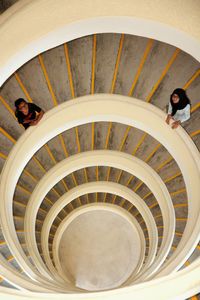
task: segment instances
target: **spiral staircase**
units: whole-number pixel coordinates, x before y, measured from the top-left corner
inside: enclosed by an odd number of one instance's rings
[[[200,163],[199,155],[200,139],[199,135],[200,105],[200,62],[192,56],[179,48],[155,38],[134,34],[104,30],[94,30],[94,34],[80,34],[80,37],[66,38],[61,43],[57,34],[54,46],[45,46],[43,51],[26,49],[26,57],[23,62],[8,51],[11,66],[4,78],[2,64],[2,85],[0,91],[0,164],[1,171],[0,192],[0,236],[0,294],[3,299],[55,299],[59,297],[63,299],[136,299],[154,298],[159,299],[199,299],[200,285],[200,246],[199,242],[200,226]],[[191,118],[174,131],[164,122],[170,93],[177,87],[185,88],[192,103]],[[11,28],[18,18],[28,17],[38,5],[42,16],[44,8],[54,11],[59,2],[40,0],[35,3],[31,1],[19,1],[3,13],[3,9],[17,1],[3,1],[0,29]],[[44,108],[45,114],[39,124],[25,131],[17,122],[14,113],[14,100],[21,97]],[[66,11],[71,4],[59,0],[65,3]]]

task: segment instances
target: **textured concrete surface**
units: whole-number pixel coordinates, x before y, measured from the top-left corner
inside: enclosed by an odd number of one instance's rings
[[[112,212],[99,211],[85,213],[74,220],[65,231],[62,237],[59,250],[59,257],[62,268],[66,275],[69,273],[72,277],[75,284],[79,287],[88,290],[103,290],[116,287],[123,283],[130,275],[137,265],[140,254],[140,243],[137,231],[124,219],[120,216]]]

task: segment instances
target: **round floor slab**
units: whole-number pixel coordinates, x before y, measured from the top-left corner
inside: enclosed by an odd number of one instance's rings
[[[97,210],[95,211],[85,212],[72,221],[63,233],[60,243],[59,250],[59,256],[60,264],[65,275],[73,281],[76,286],[91,291],[104,290],[114,288],[119,286],[128,279],[128,278],[136,268],[140,258],[141,247],[139,234],[136,229],[126,219],[112,211],[107,211]]]

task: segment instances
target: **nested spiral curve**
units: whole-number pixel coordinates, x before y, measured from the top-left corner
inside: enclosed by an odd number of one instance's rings
[[[41,288],[38,284],[34,286],[34,283],[32,282],[32,289],[40,290],[40,291],[44,290],[44,285],[42,288],[42,286],[46,281],[48,289],[56,290],[56,289],[61,291],[62,287],[62,283],[60,289],[58,283],[54,284],[53,282],[49,282],[49,279],[51,279],[51,274],[48,274],[49,276],[47,280],[46,277],[41,276],[35,271],[37,270],[32,270],[32,266],[28,264],[29,269],[31,277],[33,278],[37,278],[39,277],[41,281]],[[174,264],[178,262],[180,258],[183,262],[189,253],[184,252],[184,249],[180,249],[184,243],[184,237],[181,244],[180,242],[179,248],[181,251],[183,256],[181,258],[177,255],[178,251],[179,253],[178,248],[174,255],[166,264],[166,270],[165,267],[161,273],[161,274],[165,274],[165,271],[167,274],[170,269],[170,267],[173,263],[173,258],[175,258]],[[189,189],[188,193],[189,197],[189,203],[193,205],[189,205],[189,218],[192,216],[193,219],[193,214],[194,212],[194,217],[193,221],[194,221],[198,214],[198,209],[194,206],[198,203],[193,202],[192,198],[190,198],[190,186],[187,185],[187,189]],[[185,174],[185,178],[187,179],[194,180],[191,178],[189,178],[191,174],[190,172],[185,173],[183,172]],[[184,231],[189,233],[192,228],[190,226],[192,222],[191,222],[187,225],[187,229],[188,230]],[[27,267],[26,263],[22,262],[19,256],[18,258],[20,262],[23,266],[23,269]],[[196,234],[195,231],[189,240],[190,241],[195,238],[197,239],[197,236],[195,237]],[[187,157],[183,157],[185,158],[181,161],[182,167],[187,160]],[[25,279],[21,278],[23,285],[27,284],[27,280],[23,281]],[[192,161],[192,157],[190,161],[194,165],[196,162],[198,165],[198,161]],[[181,137],[187,140],[187,137],[182,133]],[[186,239],[186,235],[184,232],[185,236],[185,241],[187,245]],[[182,148],[181,150],[180,148],[179,153],[182,153]],[[6,231],[7,229],[3,231],[5,231],[5,235],[7,235]],[[172,144],[172,148],[173,148],[175,144]],[[2,212],[3,220],[5,216],[4,216]],[[163,137],[160,140],[160,138],[157,140],[161,141]],[[194,149],[194,146],[191,146],[192,149]],[[15,247],[10,247],[15,250]],[[195,188],[197,193],[199,191]],[[7,275],[5,271],[5,275],[8,276],[8,273]],[[190,251],[192,251],[192,248],[190,248]],[[69,288],[72,289],[71,285]],[[109,121],[113,119],[108,119]],[[198,176],[197,174],[197,180],[198,178],[199,174]],[[11,209],[11,205],[10,204],[10,209],[13,210]],[[194,51],[193,55],[196,52]],[[198,225],[198,221],[197,220],[197,225]],[[173,150],[175,149],[171,149],[171,151]],[[191,207],[193,207],[192,211]],[[198,230],[198,226],[196,227]],[[194,243],[193,248],[195,244],[196,243]],[[20,287],[20,283],[18,286]],[[178,267],[178,265],[175,266]],[[30,283],[31,284],[29,281],[28,284]],[[183,160],[186,159],[185,161]],[[188,244],[189,246],[189,241]]]
[[[37,128],[31,129],[24,134],[10,153],[10,157],[2,174],[2,180],[1,191],[4,201],[4,207],[2,204],[2,210],[4,217],[2,220],[2,227],[7,229],[4,232],[6,239],[19,263],[28,274],[29,270],[23,262],[27,260],[22,251],[10,221],[12,217],[12,198],[18,178],[25,165],[33,154],[43,144],[56,135],[67,129],[87,122],[98,121],[116,121],[127,125],[139,127],[160,140],[173,155],[180,166],[187,188],[189,203],[189,216],[185,231],[179,246],[170,259],[164,266],[160,274],[174,271],[183,264],[196,244],[199,238],[199,205],[198,201],[199,185],[199,175],[198,163],[199,155],[197,151],[187,135],[181,128],[176,131],[174,131],[163,122],[164,114],[159,110],[150,104],[142,103],[137,100],[131,99],[131,101],[126,97],[111,95],[95,95],[64,104],[47,113]],[[46,194],[49,188],[64,177],[67,172],[72,173],[75,169],[75,163],[76,159],[72,155],[72,158],[66,160],[66,165],[62,162],[48,173],[38,185],[28,206],[27,213],[25,217],[25,226],[27,234],[27,243],[29,246],[29,252],[33,251],[32,255],[34,256],[35,249],[31,243],[32,230],[34,230],[35,225],[30,223],[29,219],[35,219],[37,210],[40,206],[37,202],[37,194],[42,193],[40,202]],[[163,200],[161,201],[162,197],[154,188],[153,180],[150,185],[154,194],[160,199],[160,204],[164,220],[165,228],[168,232],[170,239],[167,243],[168,252],[172,241],[171,233],[173,232],[174,222],[170,224],[173,214],[172,205],[168,213],[166,204],[170,206],[171,201],[161,182],[159,184],[161,193],[165,191]],[[106,158],[104,163],[130,172],[130,165],[136,159],[128,155],[113,152],[111,156]],[[97,152],[80,154],[79,153],[77,166],[82,168],[91,165],[90,159],[94,157],[94,165],[96,160],[101,165],[105,159],[100,160]],[[131,168],[139,173],[138,177],[144,181],[148,179],[145,174],[145,170],[138,171],[137,164]],[[120,165],[120,159],[127,156],[130,161],[125,168],[125,162]],[[155,267],[153,263],[148,272],[151,277]],[[151,181],[156,176],[159,183],[159,178],[157,174],[151,173]],[[181,148],[185,154],[184,158],[179,155]],[[86,158],[85,163],[81,164],[81,156]],[[145,114],[148,114],[147,122],[144,122]],[[14,183],[8,182],[7,178],[12,178]],[[67,170],[70,168],[70,160],[72,161],[72,166],[70,171]],[[194,172],[196,180],[192,180]],[[145,278],[145,273],[142,273],[142,278]],[[18,157],[25,157],[20,161]],[[13,164],[16,168],[9,168]],[[166,258],[167,253],[162,252]],[[113,108],[113,100],[115,104],[115,108]],[[37,142],[29,143],[32,141],[36,141],[37,136]],[[173,227],[167,229],[168,225]],[[9,189],[6,187],[9,183]],[[10,202],[10,209],[8,205]],[[34,213],[34,206],[36,210]]]

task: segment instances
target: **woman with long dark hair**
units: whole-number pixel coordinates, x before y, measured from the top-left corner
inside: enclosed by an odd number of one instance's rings
[[[190,117],[190,113],[191,103],[184,89],[178,88],[174,90],[170,97],[169,107],[168,110],[168,114],[166,119],[166,123],[169,124],[170,124],[170,120],[173,120],[172,125],[171,127],[174,129],[178,127],[181,123],[189,119]]]

